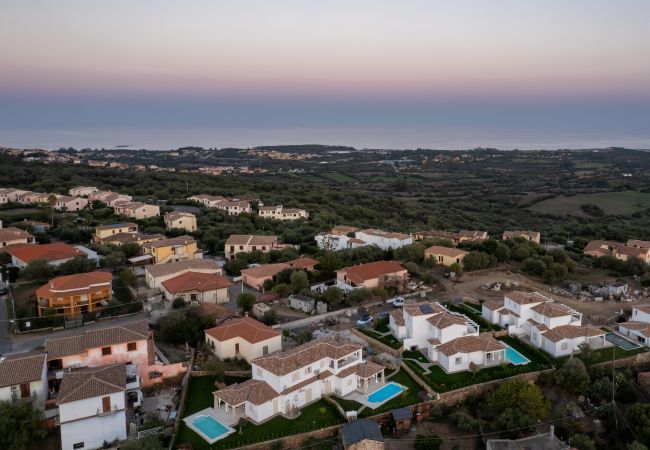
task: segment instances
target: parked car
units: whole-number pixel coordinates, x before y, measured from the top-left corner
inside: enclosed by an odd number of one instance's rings
[[[396,297],[392,300],[391,304],[392,302],[393,307],[398,308],[403,307],[405,302],[405,299],[402,297]]]
[[[0,287],[0,296],[7,295],[9,294],[9,291],[7,287]]]
[[[356,325],[361,327],[369,325],[373,320],[372,316],[368,314],[364,314],[361,318],[357,320]]]

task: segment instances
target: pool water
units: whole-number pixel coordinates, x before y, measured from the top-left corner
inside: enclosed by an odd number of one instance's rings
[[[606,334],[606,339],[613,344],[625,350],[629,350],[636,349],[640,347],[640,345],[634,343],[612,332]]]
[[[507,345],[506,346],[506,357],[508,361],[514,365],[524,365],[530,362],[530,360],[513,348]]]
[[[229,431],[229,429],[211,416],[206,416],[202,415],[192,419],[192,424],[197,428],[204,434],[210,438],[210,439],[214,439]]]
[[[403,387],[395,383],[389,383],[384,386],[376,391],[368,395],[368,402],[373,403],[382,403],[391,398],[395,396],[404,390]]]

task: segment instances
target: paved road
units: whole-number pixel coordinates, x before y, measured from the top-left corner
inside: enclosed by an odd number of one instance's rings
[[[94,330],[112,327],[144,319],[148,319],[148,315],[142,311],[133,315],[117,318],[103,320],[92,324],[77,328],[47,333],[22,334],[17,336],[12,336],[10,344],[13,344],[13,348],[10,347],[12,353],[21,353],[37,349],[43,347],[45,339],[58,338],[80,334],[84,331]]]
[[[10,352],[12,349],[12,344],[9,335],[7,331],[8,327],[8,319],[7,313],[6,302],[10,300],[8,296],[2,296],[0,299],[0,356]]]

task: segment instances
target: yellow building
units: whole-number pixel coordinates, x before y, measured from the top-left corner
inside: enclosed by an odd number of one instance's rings
[[[439,246],[433,246],[425,249],[425,258],[433,258],[436,263],[446,266],[450,266],[456,263],[463,267],[463,260],[469,252],[455,248]]]
[[[149,243],[142,246],[144,255],[151,255],[153,259],[152,263],[157,264],[187,260],[198,259],[202,259],[202,252],[198,249],[196,241],[190,236],[185,235],[176,238],[164,239]]]
[[[134,223],[118,223],[116,224],[104,225],[96,227],[93,239],[95,243],[102,243],[103,240],[111,236],[119,234],[132,233],[138,233],[138,225]]]
[[[165,224],[167,229],[183,229],[189,232],[193,232],[197,230],[197,220],[195,215],[190,213],[184,212],[179,212],[176,211],[165,214],[164,218]]]
[[[48,309],[53,310],[58,314],[64,314],[68,316],[74,316],[88,312],[100,310],[112,297],[112,274],[108,272],[92,272],[56,277],[36,290],[38,312],[39,318]]]

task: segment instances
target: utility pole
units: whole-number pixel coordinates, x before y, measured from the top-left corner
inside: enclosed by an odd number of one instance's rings
[[[615,353],[616,345],[614,345],[613,348],[612,372],[612,405],[617,437],[619,433],[617,410],[615,400],[615,391],[616,387],[615,382],[615,364],[616,358]]]

